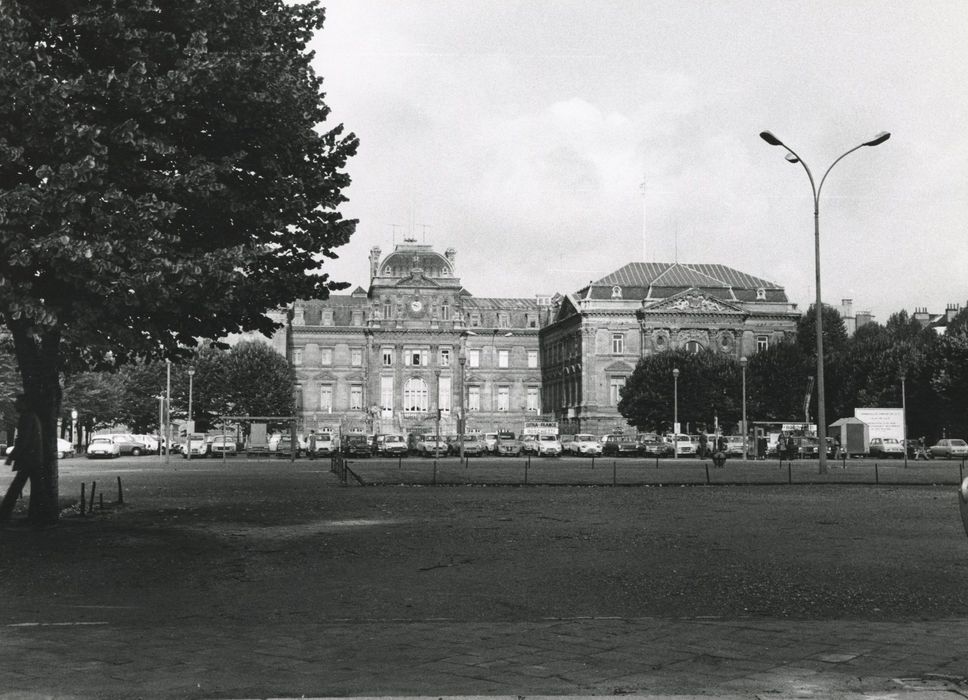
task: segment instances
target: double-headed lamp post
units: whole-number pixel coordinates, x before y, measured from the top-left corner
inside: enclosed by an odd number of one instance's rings
[[[820,473],[827,473],[826,426],[823,362],[822,309],[820,261],[819,201],[821,190],[827,176],[837,163],[851,153],[863,147],[880,145],[890,138],[890,132],[881,132],[873,138],[854,147],[842,154],[829,166],[818,184],[816,185],[812,172],[804,161],[789,147],[769,131],[764,131],[759,134],[763,140],[774,146],[780,146],[787,150],[786,160],[793,164],[800,163],[807,173],[813,193],[814,213],[816,297],[815,310],[816,322],[817,378],[817,414],[819,469]]]
[[[189,461],[191,458],[191,438],[193,431],[192,415],[193,385],[193,377],[195,373],[195,367],[189,367],[187,371],[189,379],[189,390],[188,413],[188,417],[186,429],[186,457]]]
[[[678,391],[677,387],[679,374],[680,372],[678,368],[674,368],[672,371],[674,382],[674,411],[673,434],[674,460],[678,458],[678,434],[679,430],[678,415]]]
[[[743,457],[744,461],[748,459],[748,429],[747,420],[746,381],[746,373],[748,362],[748,358],[744,356],[740,358],[740,363],[742,378],[742,420],[743,442]]]

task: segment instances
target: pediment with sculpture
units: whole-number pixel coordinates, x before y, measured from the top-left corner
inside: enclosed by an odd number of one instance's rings
[[[746,315],[746,311],[738,305],[721,299],[716,299],[695,289],[690,289],[665,299],[651,303],[643,302],[642,311],[648,313],[661,312],[665,313],[676,312],[686,314],[711,314]]]

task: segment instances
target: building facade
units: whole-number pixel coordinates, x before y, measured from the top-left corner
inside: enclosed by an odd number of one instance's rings
[[[748,356],[795,335],[800,313],[779,285],[722,265],[691,265],[676,263],[630,263],[575,293],[554,298],[551,322],[541,329],[540,338],[543,396],[542,411],[548,418],[558,420],[562,432],[588,432],[601,435],[626,425],[617,408],[621,390],[641,357],[678,348],[696,352],[708,349],[738,357]]]
[[[541,377],[538,345],[541,314],[549,312],[536,298],[477,298],[463,288],[456,270],[456,252],[450,248],[442,255],[429,246],[406,240],[384,258],[379,247],[370,250],[370,287],[322,300],[297,301],[292,306],[287,337],[287,354],[297,376],[297,415],[301,430],[363,430],[368,433],[457,433],[462,415],[467,430],[491,431],[501,429],[522,430],[525,419],[540,415]]]

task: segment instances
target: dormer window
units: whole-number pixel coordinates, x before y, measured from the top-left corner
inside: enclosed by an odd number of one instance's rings
[[[756,300],[766,300],[766,289],[761,287],[756,289]]]
[[[612,287],[612,294],[611,299],[622,299],[622,290],[620,286],[617,285]]]

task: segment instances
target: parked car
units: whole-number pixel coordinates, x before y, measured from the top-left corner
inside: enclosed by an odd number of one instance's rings
[[[211,438],[209,444],[209,450],[212,455],[217,455],[234,456],[238,453],[234,435],[216,435]]]
[[[58,459],[63,459],[75,456],[75,446],[69,441],[58,437],[57,442],[57,455]]]
[[[589,434],[575,434],[568,442],[562,441],[562,450],[575,456],[584,455],[592,456],[602,454],[602,445],[595,435]]]
[[[660,436],[652,435],[647,435],[639,440],[639,450],[641,454],[650,457],[672,457],[674,453],[674,448],[672,444]]]
[[[281,435],[276,445],[275,452],[277,456],[286,457],[293,457],[298,458],[302,456],[303,450],[300,445],[298,437],[294,445],[291,435]]]
[[[928,449],[929,456],[933,458],[952,459],[963,458],[968,456],[968,444],[962,439],[942,439]]]
[[[448,449],[447,443],[442,438],[439,440],[433,435],[424,435],[417,443],[417,447],[416,451],[423,456],[446,456]]]
[[[735,435],[733,436],[726,436],[726,447],[725,454],[729,457],[742,457],[744,450],[744,439],[742,435]],[[747,443],[747,451],[751,448]]]
[[[635,456],[639,454],[639,447],[638,443],[633,437],[620,434],[614,434],[606,437],[603,447],[603,454],[607,456]]]
[[[689,435],[679,434],[674,436],[675,454],[679,456],[695,456],[697,453],[697,441],[693,441]]]
[[[144,452],[147,454],[157,454],[159,449],[159,439],[156,435],[141,434],[137,434],[133,436],[144,445]]]
[[[487,453],[485,437],[478,433],[471,433],[463,435],[463,448],[465,456],[482,456]],[[458,447],[458,455],[459,453],[459,445]]]
[[[367,436],[363,434],[349,434],[342,439],[342,451],[346,456],[365,457],[370,457],[372,452],[370,442]]]
[[[337,451],[337,443],[332,434],[328,432],[323,432],[316,435],[316,443],[315,454],[318,456],[328,456]],[[404,446],[406,450],[406,443],[404,440]]]
[[[382,456],[406,456],[408,452],[407,444],[405,438],[400,435],[379,435],[376,440],[376,453]]]
[[[204,458],[209,456],[209,448],[210,444],[205,434],[201,433],[192,433],[183,441],[182,452],[183,459],[188,459],[189,455],[193,458]]]
[[[521,437],[521,452],[525,454],[535,454],[537,451],[537,435],[526,434]]]
[[[497,452],[497,447],[498,433],[494,432],[484,433],[483,439],[486,451],[493,454]]]
[[[536,453],[540,456],[560,456],[562,453],[562,446],[556,435],[539,435],[536,444]]]
[[[508,431],[503,431],[498,433],[497,448],[497,454],[501,456],[519,456],[522,450],[521,443],[515,436],[515,433]]]
[[[871,457],[890,458],[904,458],[904,447],[899,439],[893,438],[871,438],[869,446],[869,454]]]
[[[86,457],[90,459],[95,458],[116,458],[121,456],[120,446],[112,436],[94,436],[87,446]]]

